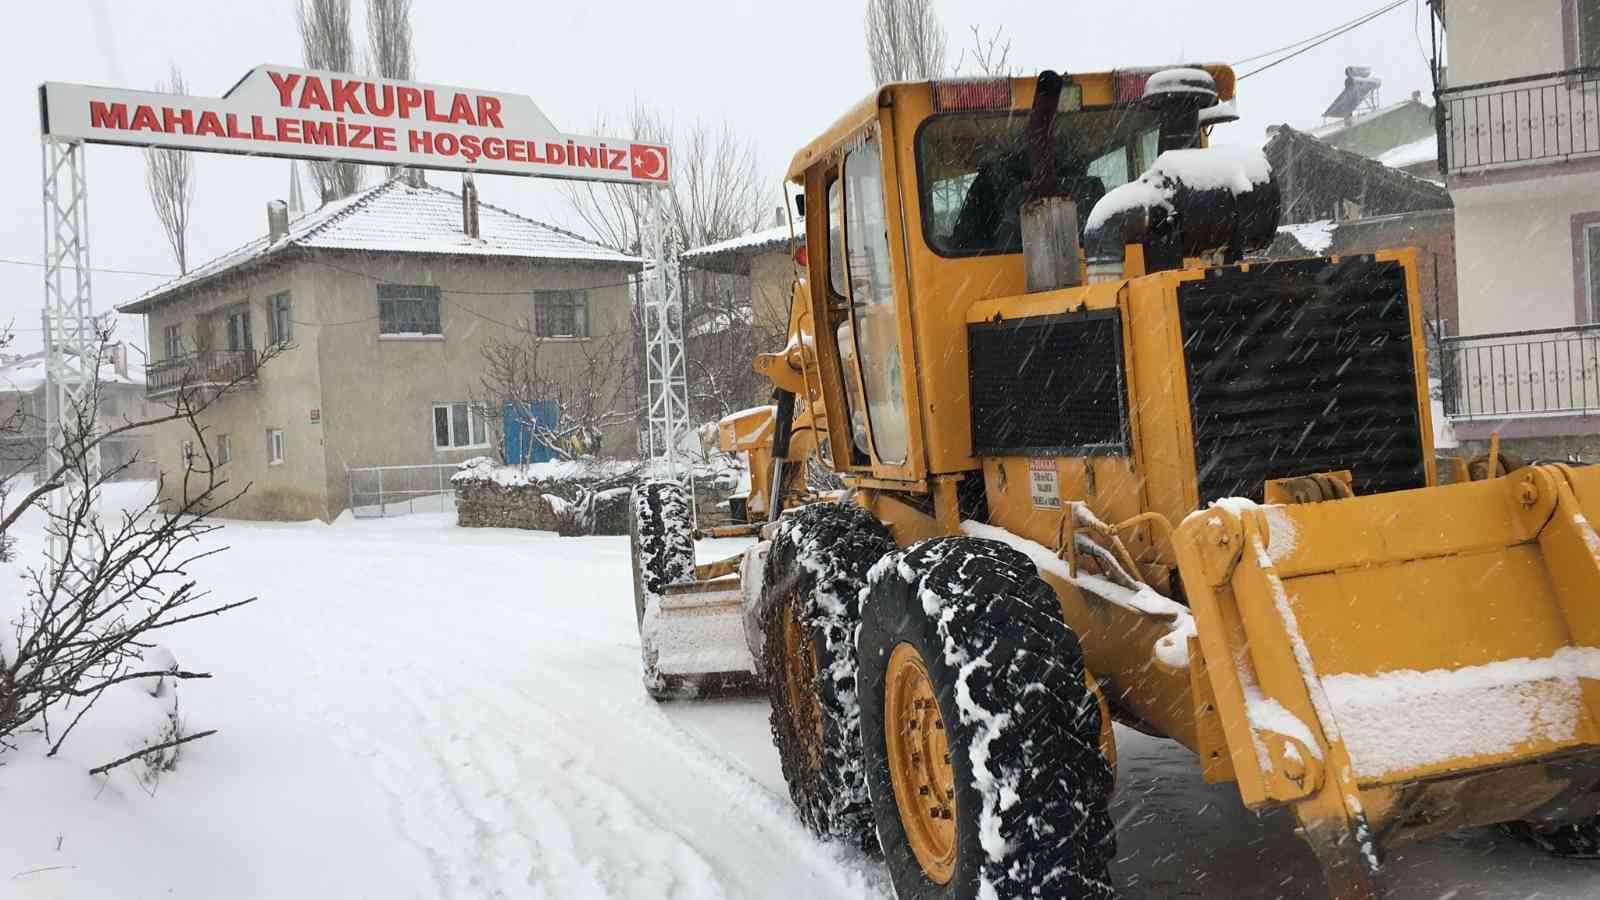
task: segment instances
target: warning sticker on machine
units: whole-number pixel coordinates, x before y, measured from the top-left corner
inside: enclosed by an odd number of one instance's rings
[[[1030,462],[1030,484],[1033,508],[1059,510],[1061,506],[1057,460],[1053,458],[1032,458]]]

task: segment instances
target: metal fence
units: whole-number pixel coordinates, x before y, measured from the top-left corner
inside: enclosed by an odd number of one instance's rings
[[[1447,88],[1437,92],[1439,137],[1442,160],[1449,171],[1458,173],[1486,167],[1538,161],[1551,161],[1600,155],[1600,68],[1589,67]]]
[[[1600,326],[1570,327],[1444,338],[1440,343],[1441,383],[1446,414],[1458,419],[1588,413],[1600,410]]]
[[[405,466],[346,466],[350,510],[356,518],[372,518],[403,515],[419,512],[452,512],[455,508],[454,491],[449,478],[458,470],[457,464],[426,464]]]

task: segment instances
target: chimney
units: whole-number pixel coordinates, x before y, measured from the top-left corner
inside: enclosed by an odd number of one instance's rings
[[[470,174],[465,174],[463,178],[462,191],[463,215],[463,232],[467,238],[480,239],[478,192],[474,180]]]
[[[267,205],[267,214],[269,229],[269,243],[275,243],[287,237],[288,231],[288,211],[287,206],[282,200],[272,200]]]
[[[112,365],[116,375],[125,380],[128,378],[127,354],[126,345],[120,341],[109,346]]]

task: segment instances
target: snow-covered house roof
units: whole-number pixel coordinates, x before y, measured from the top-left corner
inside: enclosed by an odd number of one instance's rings
[[[28,394],[36,391],[45,384],[45,363],[43,351],[34,353],[0,362],[0,394]],[[112,360],[108,359],[101,363],[100,384],[121,384],[141,386],[145,383],[144,368],[130,361],[125,372],[119,372]]]
[[[432,185],[414,186],[400,179],[391,179],[350,197],[327,204],[292,221],[285,236],[275,241],[264,235],[118,307],[122,313],[141,313],[167,299],[206,282],[267,263],[299,251],[314,250],[512,258],[642,267],[642,260],[544,223],[483,202],[479,204],[479,238],[471,238],[462,232],[462,195]]]
[[[1338,136],[1347,131],[1370,123],[1410,107],[1419,107],[1426,110],[1430,108],[1417,98],[1409,97],[1403,100],[1385,105],[1347,118],[1335,120],[1313,128],[1305,129],[1304,133],[1331,143],[1337,143]]]
[[[784,223],[751,232],[747,234],[689,250],[679,257],[684,264],[696,269],[734,274],[748,274],[752,256],[788,247],[791,237],[790,225]],[[805,220],[797,217],[794,224],[793,236],[797,245],[805,245]]]
[[[1430,135],[1412,142],[1398,146],[1378,156],[1376,160],[1384,165],[1403,170],[1410,170],[1414,167],[1430,165],[1437,167],[1439,158],[1438,140],[1436,136]]]

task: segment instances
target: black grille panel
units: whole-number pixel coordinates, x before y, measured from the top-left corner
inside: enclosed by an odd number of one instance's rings
[[[1358,495],[1420,487],[1425,480],[1404,272],[1401,264],[1353,256],[1342,261],[1302,260],[1215,271],[1202,280],[1183,283],[1179,293],[1201,503],[1232,495],[1260,500],[1265,479],[1350,468]]]
[[[1120,318],[1114,309],[972,324],[968,328],[973,441],[975,455],[1029,454],[1034,455],[1077,455],[1128,452]]]

